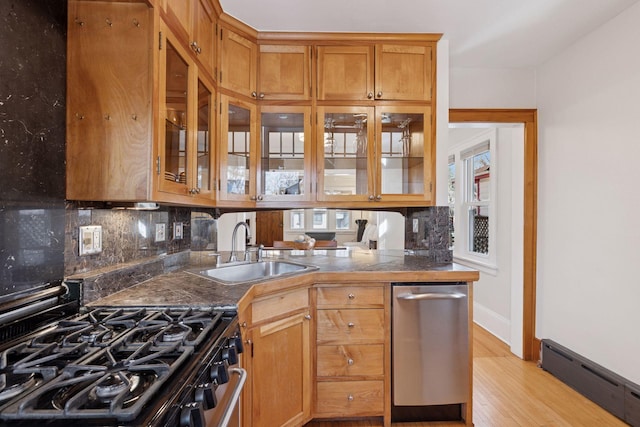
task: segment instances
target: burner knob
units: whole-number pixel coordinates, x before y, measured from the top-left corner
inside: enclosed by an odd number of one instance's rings
[[[223,362],[217,362],[211,367],[210,374],[211,381],[215,381],[218,385],[227,383],[229,380],[227,368]]]
[[[222,358],[223,360],[227,360],[229,365],[234,365],[238,363],[238,359],[236,349],[231,347],[228,347],[222,350]]]
[[[217,405],[217,401],[215,393],[214,386],[212,383],[207,383],[199,385],[195,388],[195,401],[201,403],[204,409],[205,410],[212,409]]]
[[[204,427],[205,425],[204,411],[201,402],[193,402],[187,404],[182,407],[180,418],[180,427]]]
[[[229,341],[229,347],[234,348],[236,349],[237,354],[243,353],[244,349],[243,350],[243,345],[242,338],[238,336],[233,336]]]

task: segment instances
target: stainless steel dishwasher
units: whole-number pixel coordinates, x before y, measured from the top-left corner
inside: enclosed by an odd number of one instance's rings
[[[459,404],[468,401],[469,388],[468,285],[463,283],[395,283],[393,287],[392,316],[392,393],[394,406],[414,406]]]

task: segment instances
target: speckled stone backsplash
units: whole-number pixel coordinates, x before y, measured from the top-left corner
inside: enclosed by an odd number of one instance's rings
[[[452,262],[453,258],[450,242],[450,230],[449,207],[428,207],[424,208],[411,208],[407,209],[405,220],[405,249],[413,250],[416,255],[426,257],[435,262]],[[414,232],[414,220],[417,220],[417,232]]]

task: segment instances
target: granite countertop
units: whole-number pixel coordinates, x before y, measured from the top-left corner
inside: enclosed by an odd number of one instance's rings
[[[92,302],[88,305],[97,306],[179,306],[235,308],[243,297],[249,292],[260,292],[262,287],[266,293],[294,286],[304,277],[313,282],[344,281],[355,278],[360,282],[403,281],[411,282],[422,281],[477,281],[479,272],[455,263],[434,263],[422,257],[407,255],[401,250],[353,250],[277,251],[265,251],[265,259],[281,259],[316,266],[318,270],[290,277],[236,285],[226,285],[193,273],[197,270],[211,268],[215,259],[204,254],[192,260],[188,267],[176,271],[158,275],[142,282]]]

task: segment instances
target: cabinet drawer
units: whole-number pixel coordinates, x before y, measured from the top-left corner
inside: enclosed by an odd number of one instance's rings
[[[319,308],[326,307],[384,307],[384,289],[381,287],[348,286],[350,287],[322,287],[317,289],[317,305]]]
[[[317,385],[316,415],[325,416],[376,416],[383,415],[384,409],[384,385],[383,381],[346,381],[342,382],[318,382]]]
[[[303,289],[295,290],[269,297],[265,299],[252,303],[252,323],[256,323],[266,319],[281,315],[301,309],[306,309],[309,305],[309,300],[308,289]]]
[[[369,345],[323,345],[317,347],[317,374],[319,377],[338,376],[383,376],[384,347],[383,344],[371,344]]]
[[[334,310],[317,310],[317,344],[370,343],[383,343],[385,330],[384,323],[384,309],[338,309]]]

